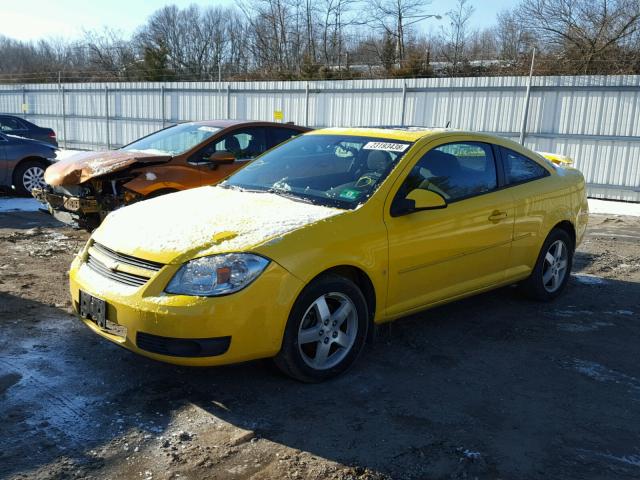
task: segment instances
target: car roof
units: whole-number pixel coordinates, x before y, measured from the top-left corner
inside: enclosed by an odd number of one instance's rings
[[[335,134],[382,138],[413,142],[426,137],[444,133],[459,133],[460,131],[452,129],[433,127],[411,126],[376,126],[374,127],[357,127],[335,128],[327,128],[310,132],[308,134],[324,134],[328,135]]]
[[[226,128],[238,126],[270,126],[286,128],[290,128],[298,130],[307,130],[307,128],[305,127],[289,123],[280,123],[263,121],[243,120],[224,120],[221,119],[217,120],[210,120],[202,121],[184,122],[187,123],[193,123],[199,125],[222,128]]]

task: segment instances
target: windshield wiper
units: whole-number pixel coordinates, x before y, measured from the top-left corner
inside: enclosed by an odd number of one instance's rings
[[[294,193],[287,190],[275,188],[273,187],[265,191],[296,201],[304,203],[311,204],[317,204],[313,199],[306,197],[299,196]]]

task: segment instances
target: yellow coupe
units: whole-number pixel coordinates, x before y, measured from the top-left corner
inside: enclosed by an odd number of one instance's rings
[[[331,128],[308,133],[271,150],[217,186],[207,186],[140,202],[111,213],[74,260],[69,277],[74,309],[94,332],[139,354],[170,363],[197,366],[217,365],[269,357],[287,374],[302,381],[321,381],[342,372],[356,361],[375,325],[450,301],[517,282],[528,295],[541,300],[551,300],[563,290],[569,278],[574,250],[584,235],[589,213],[583,176],[578,170],[562,167],[509,140],[488,135],[441,129],[399,128]]]

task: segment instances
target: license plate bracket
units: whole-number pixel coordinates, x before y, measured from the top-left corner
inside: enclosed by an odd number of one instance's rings
[[[80,291],[80,304],[79,308],[81,317],[88,319],[97,324],[100,328],[105,329],[107,328],[107,305],[105,301],[95,297],[85,292]]]

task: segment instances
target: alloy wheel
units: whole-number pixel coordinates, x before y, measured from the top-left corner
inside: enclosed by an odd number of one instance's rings
[[[44,180],[44,169],[40,166],[31,166],[25,170],[22,176],[22,183],[24,187],[27,192],[31,192],[35,188],[43,188],[46,184]]]
[[[560,288],[566,276],[569,256],[567,247],[562,240],[557,240],[550,245],[545,255],[542,275],[543,285],[547,292],[553,293]]]
[[[305,363],[312,368],[318,370],[330,369],[340,363],[350,352],[356,340],[358,327],[358,314],[354,303],[348,296],[337,292],[331,292],[321,296],[312,303],[306,311],[298,331],[298,349]]]

